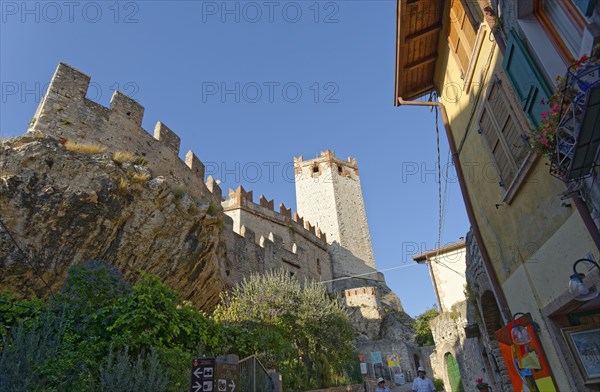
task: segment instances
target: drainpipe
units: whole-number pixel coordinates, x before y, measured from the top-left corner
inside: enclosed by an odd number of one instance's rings
[[[428,102],[406,101],[401,98],[403,97],[398,97],[398,101],[399,105],[415,106],[438,107],[441,113],[454,164],[456,169],[460,187],[470,223],[484,262],[484,266],[488,275],[495,296],[498,303],[500,312],[506,324],[513,320],[505,297],[492,265],[489,255],[486,248],[477,222],[475,216],[472,204],[468,194],[465,180],[460,162],[459,157],[452,133],[447,113],[444,106],[441,102]]]

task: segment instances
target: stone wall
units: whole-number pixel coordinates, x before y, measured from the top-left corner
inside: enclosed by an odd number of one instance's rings
[[[466,259],[467,263],[466,276],[469,297],[468,301],[474,310],[468,320],[470,324],[476,323],[481,334],[480,341],[485,351],[485,355],[493,376],[487,379],[494,389],[500,391],[512,391],[509,373],[502,357],[501,351],[495,336],[495,332],[504,325],[495,299],[490,281],[484,267],[482,257],[473,234],[469,232],[466,238]]]
[[[456,360],[460,369],[462,386],[468,391],[476,389],[475,379],[482,378],[488,383],[493,382],[494,376],[485,360],[483,353],[484,349],[481,342],[479,330],[472,325],[473,310],[467,302],[463,301],[455,305],[452,312],[444,312],[430,322],[435,343],[435,351],[431,354],[432,360],[434,377],[443,379],[447,390],[451,390],[446,363],[446,356],[452,354]]]
[[[280,204],[280,213],[273,210],[274,203],[261,196],[258,204],[253,203],[252,192],[246,192],[241,186],[234,190],[230,190],[228,199],[222,202],[225,214],[229,217],[226,243],[228,244],[227,261],[229,274],[235,282],[242,276],[251,272],[263,272],[272,269],[284,269],[295,276],[302,282],[306,279],[329,282],[327,286],[331,291],[332,267],[331,257],[328,252],[325,234],[294,213],[293,220],[291,210]],[[231,235],[230,231],[238,235]]]
[[[106,147],[108,152],[123,150],[145,157],[148,166],[155,176],[164,176],[172,186],[185,186],[188,193],[196,198],[211,194],[204,183],[204,165],[192,151],[188,151],[184,162],[179,157],[180,138],[163,123],[157,122],[153,137],[141,127],[145,109],[138,103],[117,90],[113,95],[108,108],[85,98],[90,81],[89,76],[61,62],[57,68],[46,93],[38,107],[30,128],[59,138],[81,143],[96,143]]]

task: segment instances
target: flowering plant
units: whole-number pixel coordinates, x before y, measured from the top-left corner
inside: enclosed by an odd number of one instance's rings
[[[579,89],[568,82],[567,78],[559,76],[556,78],[557,86],[553,95],[548,98],[547,103],[542,99],[541,104],[548,104],[548,110],[541,113],[541,122],[539,126],[533,130],[530,140],[531,146],[538,154],[551,156],[555,151],[557,146],[556,131],[574,98],[579,94]],[[587,56],[582,56],[571,68],[574,73],[577,69],[596,59],[591,59]]]
[[[489,388],[489,384],[485,382],[484,382],[483,378],[478,378],[475,380],[477,385],[476,386],[478,390]]]

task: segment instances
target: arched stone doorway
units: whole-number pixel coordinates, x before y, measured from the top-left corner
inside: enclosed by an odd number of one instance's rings
[[[464,388],[462,383],[460,370],[458,364],[455,357],[449,351],[445,355],[446,373],[447,371],[448,379],[452,392],[464,392]]]
[[[492,368],[494,374],[499,377],[495,379],[495,383],[499,390],[512,390],[508,371],[503,359],[502,354],[496,336],[496,331],[500,329],[505,325],[494,295],[491,290],[485,290],[480,298],[481,312],[486,336],[488,350],[483,357],[487,357],[487,361]]]
[[[503,320],[494,295],[491,291],[487,290],[482,294],[481,299],[481,306],[483,315],[484,323],[486,329],[487,335],[490,341],[495,341],[496,337],[495,332],[503,327]]]
[[[416,354],[413,355],[413,356],[415,367],[415,371],[421,366],[420,364],[420,360],[418,355]]]

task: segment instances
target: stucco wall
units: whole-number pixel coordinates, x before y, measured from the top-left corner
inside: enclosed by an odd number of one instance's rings
[[[436,283],[439,296],[441,310],[446,312],[451,310],[453,305],[466,299],[464,293],[466,281],[464,276],[459,275],[458,273],[464,274],[466,269],[466,256],[465,247],[435,256],[432,256],[429,261],[434,278]]]
[[[563,292],[569,275],[568,270],[576,258],[581,257],[595,247],[575,208],[561,206],[560,196],[566,189],[565,184],[549,174],[546,158],[533,159],[512,200],[504,201],[506,189],[500,186],[498,176],[488,148],[478,130],[478,119],[481,112],[481,103],[485,97],[478,94],[486,92],[492,80],[498,79],[501,87],[506,91],[513,107],[515,118],[522,124],[528,124],[502,70],[502,56],[492,39],[484,39],[477,61],[473,79],[476,83],[468,93],[461,89],[460,97],[450,96],[448,86],[462,86],[461,73],[445,39],[440,45],[440,58],[437,66],[436,83],[442,91],[442,98],[449,116],[454,142],[460,149],[459,158],[465,177],[466,186],[483,239],[496,275],[512,312],[531,312],[536,321],[540,319],[538,308]],[[571,389],[557,353],[549,339],[541,338],[560,391]],[[542,335],[547,334],[547,327],[542,324]]]

